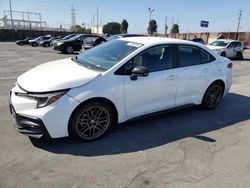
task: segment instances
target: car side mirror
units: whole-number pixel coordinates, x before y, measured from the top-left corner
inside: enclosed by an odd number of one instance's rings
[[[130,76],[131,80],[137,80],[138,77],[145,77],[149,75],[149,71],[147,67],[141,66],[136,66],[136,67],[132,69],[131,74]]]

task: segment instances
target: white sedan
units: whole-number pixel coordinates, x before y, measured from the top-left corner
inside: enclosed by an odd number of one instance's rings
[[[213,109],[218,105],[222,97],[228,93],[232,83],[232,65],[231,61],[218,55],[203,45],[194,42],[156,37],[133,37],[111,41],[79,54],[75,58],[59,60],[40,65],[30,70],[17,78],[17,82],[10,92],[10,109],[15,121],[17,131],[29,136],[38,138],[47,135],[53,138],[64,137],[69,135],[82,140],[94,140],[103,135],[114,125],[135,117],[189,104],[201,105],[204,109]]]

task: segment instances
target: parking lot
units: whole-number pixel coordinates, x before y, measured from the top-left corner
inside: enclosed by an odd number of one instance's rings
[[[75,188],[82,187],[108,187],[160,187],[173,187],[177,188],[202,187],[236,187],[249,188],[250,182],[250,51],[245,51],[245,61],[234,61],[234,81],[230,93],[223,100],[219,107],[211,111],[206,111],[196,107],[192,107],[124,123],[118,126],[108,135],[94,142],[86,143],[78,142],[68,138],[41,141],[31,139],[15,131],[8,107],[8,93],[15,82],[17,76],[33,67],[42,63],[58,59],[68,58],[74,56],[61,54],[49,48],[22,46],[18,46],[14,43],[6,43],[0,42],[0,49],[0,146],[0,188],[23,187],[57,187],[62,188],[71,187]]]

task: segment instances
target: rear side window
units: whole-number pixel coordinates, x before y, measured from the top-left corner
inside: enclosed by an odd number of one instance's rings
[[[177,49],[178,61],[178,67],[183,67],[197,65],[207,63],[209,63],[215,60],[215,59],[211,54],[200,48],[195,46],[187,45],[178,45]]]
[[[179,59],[179,67],[191,66],[192,65],[197,65],[201,63],[200,56],[200,49],[198,47],[185,45],[178,45],[177,50],[178,55]]]

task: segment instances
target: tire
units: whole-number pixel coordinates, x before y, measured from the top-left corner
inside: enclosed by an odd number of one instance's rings
[[[33,47],[37,47],[38,45],[38,44],[34,42],[35,43],[31,43],[32,48]]]
[[[45,47],[49,47],[49,44],[46,43],[44,46]]]
[[[224,52],[222,52],[221,55],[222,57],[226,57],[226,53]]]
[[[237,52],[236,57],[237,60],[243,60],[244,59],[242,53],[241,52]]]
[[[202,104],[201,103],[202,108],[209,110],[211,110],[217,107],[220,102],[224,92],[224,87],[220,82],[216,82],[212,84],[211,84],[206,91],[203,97]]]
[[[66,52],[67,54],[71,54],[75,51],[74,50],[72,46],[67,46],[66,48]]]
[[[114,114],[111,107],[107,104],[103,102],[95,101],[97,102],[93,102],[85,104],[84,105],[79,107],[73,114],[69,123],[69,135],[79,140],[86,141],[93,141],[99,138],[108,132],[113,126],[115,121],[114,120]]]

